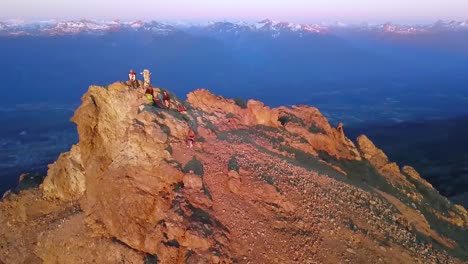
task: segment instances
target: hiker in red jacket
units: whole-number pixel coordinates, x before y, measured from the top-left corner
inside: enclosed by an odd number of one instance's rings
[[[164,90],[162,94],[163,96],[163,102],[165,107],[169,109],[170,107],[170,96],[168,92]]]
[[[192,148],[193,146],[194,141],[195,137],[195,132],[191,129],[190,129],[187,136],[187,144],[189,148]]]
[[[177,110],[179,111],[177,112],[183,113],[187,111],[186,107],[180,104],[181,105],[179,105]]]

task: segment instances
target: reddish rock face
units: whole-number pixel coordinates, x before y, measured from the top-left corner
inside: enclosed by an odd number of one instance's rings
[[[339,159],[360,160],[360,156],[353,142],[345,137],[343,130],[338,131],[337,129],[332,128],[325,117],[320,112],[317,108],[306,106],[294,106],[290,109],[283,107],[278,108],[279,113],[279,118],[284,120],[284,126],[287,131],[298,135],[307,141],[307,145],[302,147],[303,150],[309,153],[316,155],[320,152],[324,152]]]
[[[188,94],[187,96],[187,100],[193,107],[214,115],[219,118],[224,118],[225,116],[230,114],[237,118],[236,119],[218,120],[222,123],[227,123],[231,120],[233,126],[249,126],[262,125],[274,127],[279,127],[278,112],[267,107],[261,102],[253,100],[248,100],[245,110],[236,104],[234,100],[228,99],[214,95],[205,89],[200,89]]]
[[[78,146],[74,145],[69,152],[61,154],[57,161],[49,166],[48,175],[41,186],[45,197],[49,199],[56,198],[65,201],[71,201],[79,199],[84,193],[86,189],[84,170],[81,160],[81,153]]]
[[[136,90],[122,83],[116,83],[106,88],[91,86],[72,119],[77,125],[80,141],[49,167],[48,175],[40,188],[6,196],[0,203],[0,263],[61,263],[65,262],[108,263],[141,263],[158,260],[162,263],[370,263],[380,259],[388,263],[439,262],[463,263],[450,250],[464,252],[462,239],[450,229],[462,234],[468,223],[467,212],[462,206],[454,206],[438,194],[413,168],[406,166],[402,169],[394,163],[364,135],[357,139],[358,148],[346,137],[343,125],[333,128],[317,108],[306,106],[271,109],[260,102],[252,100],[243,105],[201,89],[188,94],[186,102],[173,99],[172,105],[186,105],[187,111],[181,114],[175,109],[160,109],[149,105],[141,90]],[[187,134],[190,129],[196,132],[193,148],[187,148]],[[418,240],[420,234],[443,246],[435,248]],[[440,224],[450,228],[436,229]],[[434,200],[438,207],[430,207]]]
[[[358,136],[357,142],[363,158],[364,158],[370,161],[377,169],[383,168],[386,164],[390,163],[389,162],[388,158],[383,151],[377,148],[374,144],[367,136],[363,135],[359,137]]]

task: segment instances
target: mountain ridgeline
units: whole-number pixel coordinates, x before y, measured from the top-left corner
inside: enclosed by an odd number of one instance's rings
[[[86,21],[62,23],[48,26],[34,25],[21,27],[3,26],[5,34],[0,34],[0,47],[4,54],[0,63],[0,70],[7,74],[3,87],[14,87],[5,90],[1,100],[4,104],[38,102],[61,103],[77,103],[89,83],[104,85],[125,76],[129,69],[153,69],[158,72],[153,76],[158,85],[170,87],[182,95],[199,87],[211,87],[214,92],[230,97],[258,98],[270,105],[277,106],[298,103],[319,105],[324,111],[349,122],[402,119],[406,120],[429,116],[438,117],[467,112],[467,73],[468,58],[466,26],[462,23],[437,24],[421,28],[386,25],[371,27],[342,27],[277,23],[266,20],[253,25],[240,23],[219,22],[201,26],[193,25],[179,26],[155,22],[147,23],[119,24],[114,23],[102,25]],[[345,114],[344,108],[350,109],[353,116]],[[20,97],[17,88],[22,90]]]
[[[142,90],[133,88],[126,83],[118,82],[105,87],[91,86],[72,118],[77,127],[80,141],[50,165],[47,176],[39,188],[25,190],[17,194],[7,193],[0,203],[0,261],[4,263],[343,263],[463,263],[468,260],[467,241],[468,214],[463,206],[455,205],[442,196],[411,167],[395,164],[367,137],[362,135],[354,142],[347,138],[343,126],[332,127],[318,109],[305,105],[271,108],[258,101],[234,100],[215,95],[205,89],[194,90],[183,101],[171,92],[172,106],[185,105],[186,111],[159,108],[149,103]],[[194,148],[187,148],[187,133],[190,129],[196,132]]]

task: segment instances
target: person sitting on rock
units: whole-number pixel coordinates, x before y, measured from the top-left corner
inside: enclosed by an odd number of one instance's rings
[[[163,101],[164,105],[168,110],[170,107],[170,96],[168,92],[164,90],[162,94],[163,96]]]
[[[146,88],[145,95],[146,97],[150,103],[153,103],[154,94],[154,90],[152,86],[150,85]]]
[[[157,96],[159,100],[161,103],[162,107],[164,107],[163,102],[164,101],[163,94],[160,92],[158,92]]]
[[[177,112],[183,113],[187,111],[186,107],[181,104],[179,105],[177,110],[179,111]]]
[[[160,109],[164,108],[162,100],[157,96],[154,96],[154,106],[158,107],[156,108],[162,108]]]
[[[191,129],[190,129],[187,136],[187,145],[190,149],[191,148],[193,147],[193,145],[195,138],[195,132]]]

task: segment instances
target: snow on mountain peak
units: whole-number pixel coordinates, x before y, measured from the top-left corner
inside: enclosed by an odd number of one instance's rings
[[[337,22],[329,24],[303,24],[288,22],[279,22],[267,19],[252,23],[243,21],[235,22],[221,21],[195,24],[183,22],[155,22],[157,21],[144,22],[140,20],[128,22],[123,22],[119,20],[107,21],[93,21],[84,19],[73,21],[58,21],[54,20],[42,21],[33,23],[18,19],[11,19],[13,20],[0,21],[0,35],[7,35],[17,36],[26,35],[69,35],[85,33],[90,34],[103,34],[123,30],[142,30],[151,32],[155,34],[166,35],[173,31],[180,30],[201,29],[205,32],[220,33],[239,34],[243,32],[261,32],[271,34],[274,38],[286,33],[294,33],[304,36],[307,34],[325,34],[334,30],[349,29],[363,31],[368,31],[392,34],[417,34],[438,31],[463,31],[468,30],[468,20],[464,21],[438,21],[430,25],[404,25],[391,23],[379,24],[374,24],[348,25]]]
[[[145,23],[143,21],[139,20],[137,21],[136,21],[128,23],[128,25],[132,28],[139,28],[143,27]]]

